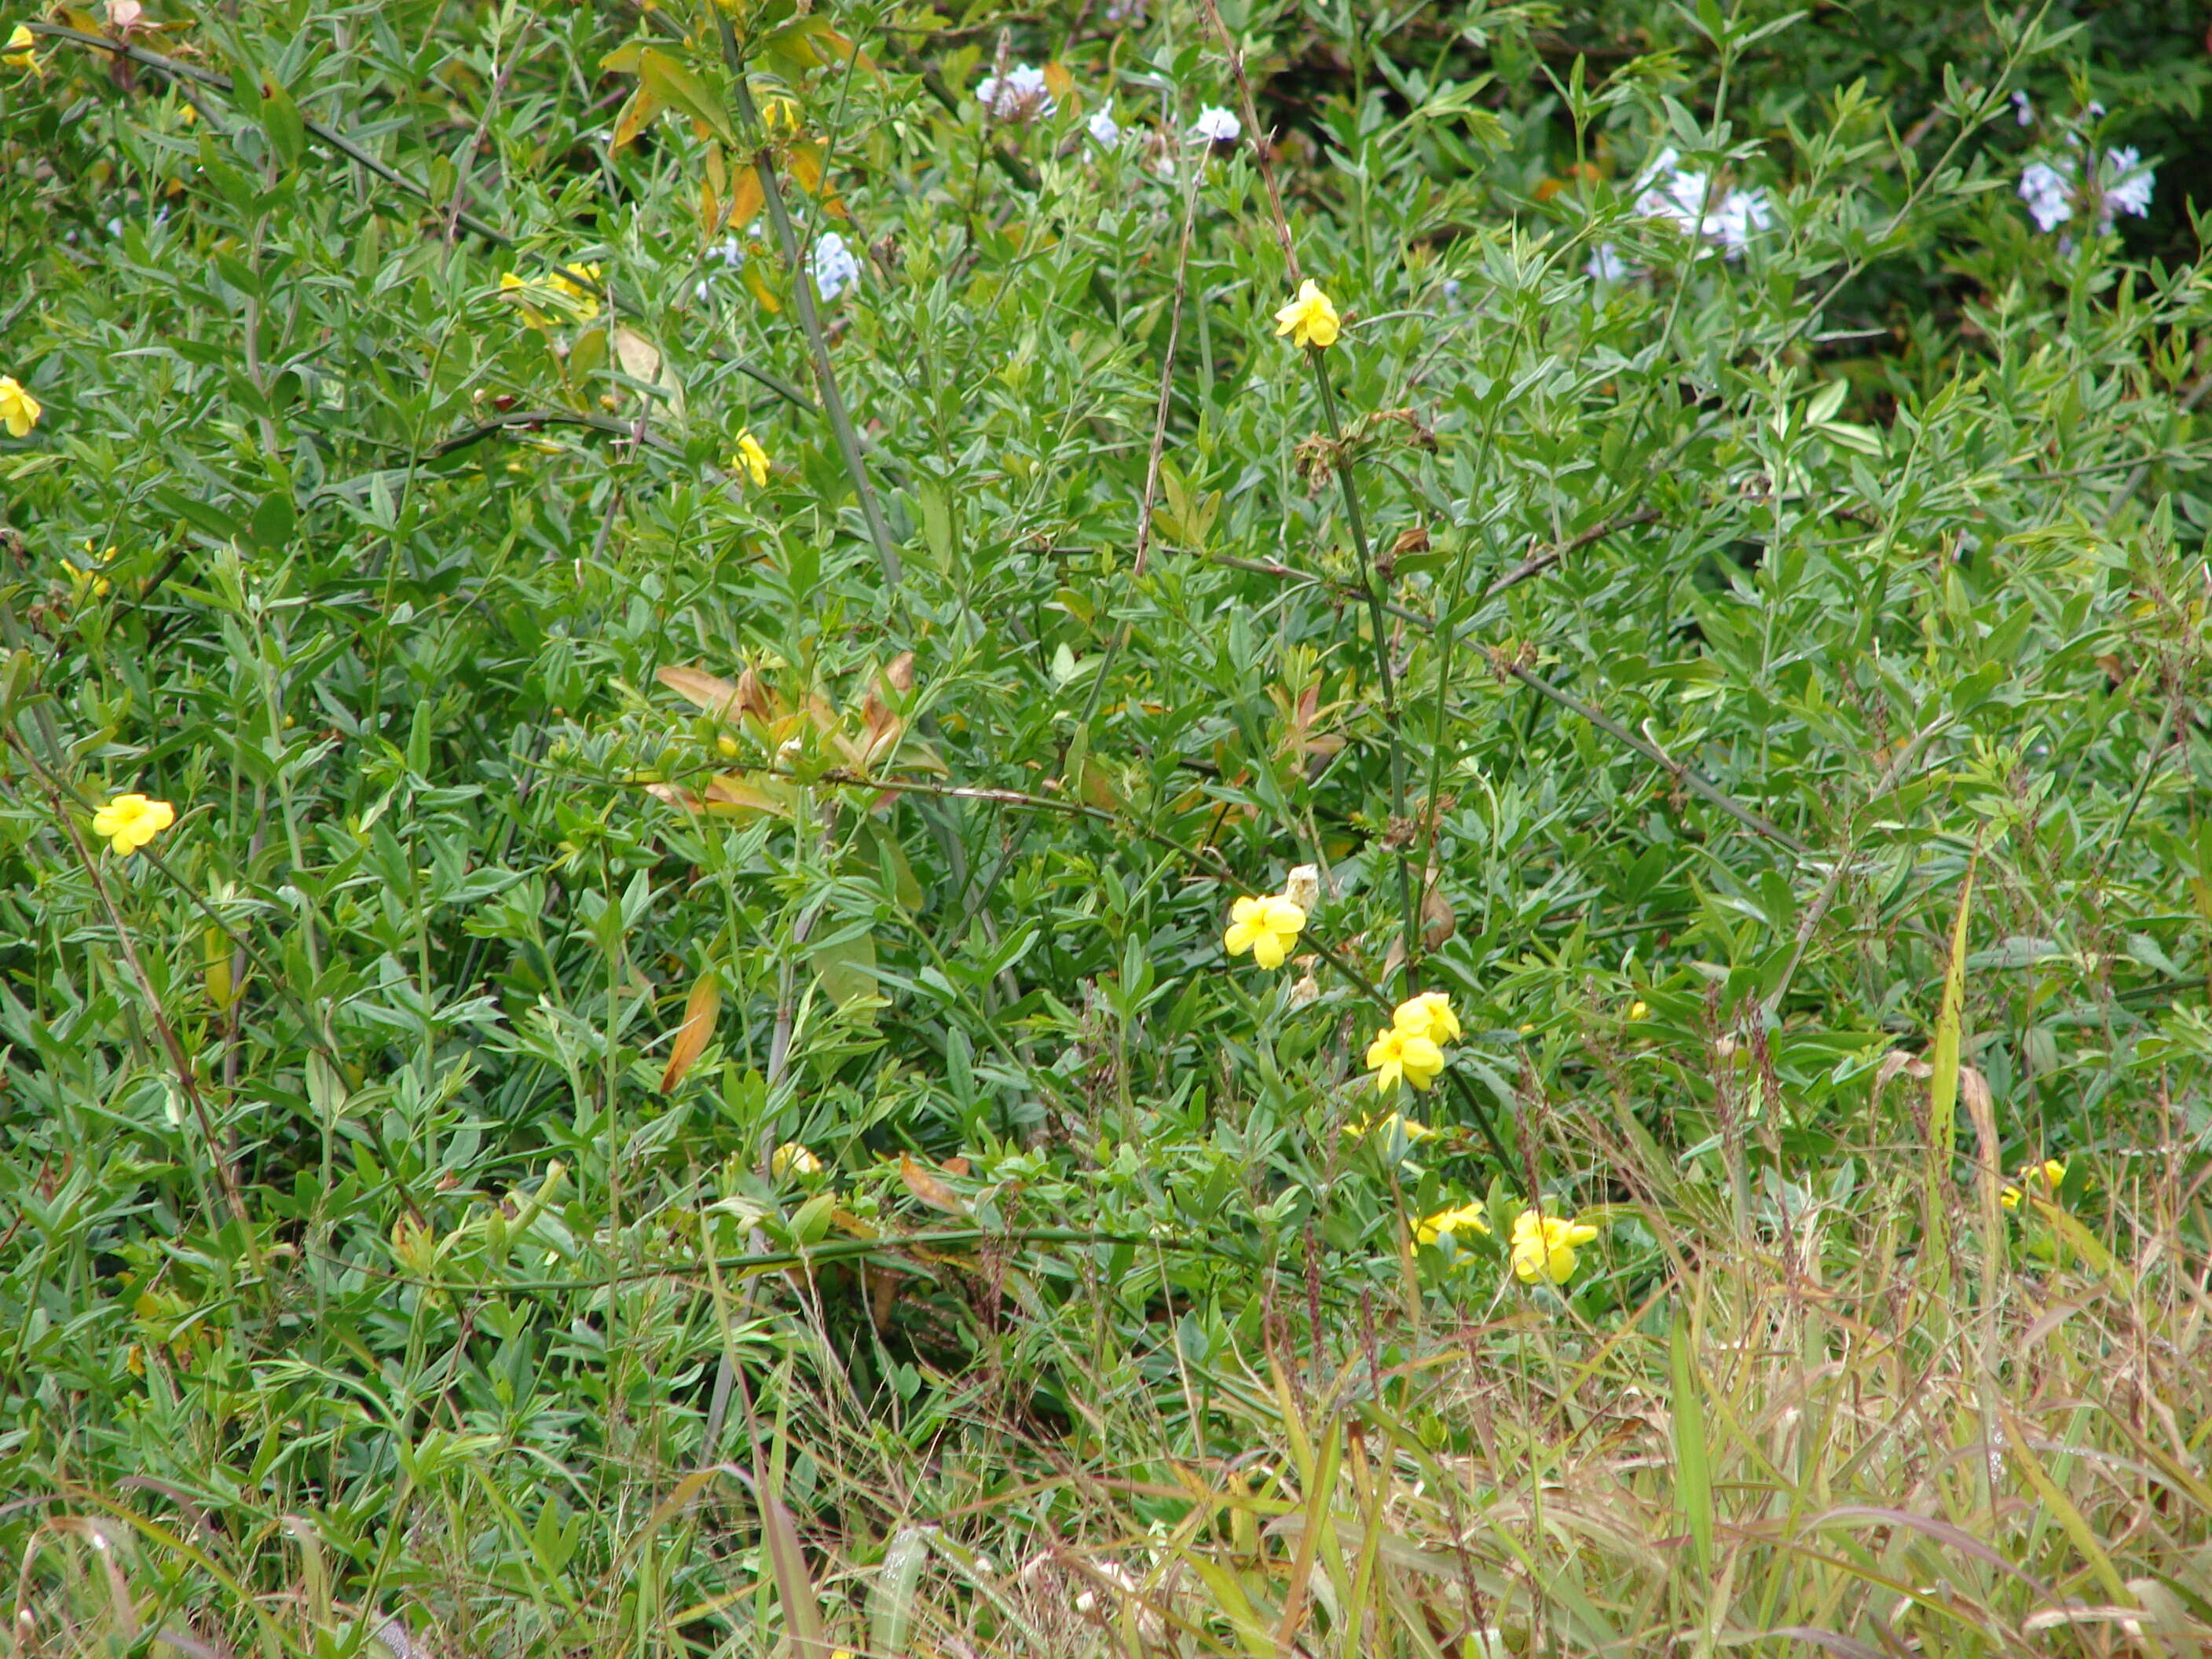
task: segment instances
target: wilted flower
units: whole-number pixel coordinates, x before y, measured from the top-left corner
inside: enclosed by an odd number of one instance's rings
[[[803,1178],[820,1174],[824,1167],[819,1158],[800,1142],[785,1142],[775,1151],[770,1160],[770,1171],[773,1176],[781,1178],[796,1175]]]
[[[2016,1176],[2020,1185],[2007,1184],[2002,1190],[1999,1201],[2005,1209],[2018,1209],[2030,1189],[2039,1198],[2053,1200],[2066,1176],[2066,1164],[2056,1159],[2046,1159],[2039,1164],[2031,1163],[2022,1167]]]
[[[1320,896],[1317,866],[1307,864],[1293,867],[1285,877],[1283,896],[1310,915],[1317,908]]]
[[[992,118],[1001,121],[1050,114],[1056,105],[1047,87],[1044,70],[1027,65],[1015,67],[1004,76],[987,76],[977,86],[976,95]]]
[[[1488,1235],[1491,1230],[1484,1206],[1478,1203],[1468,1204],[1441,1211],[1425,1218],[1417,1224],[1416,1236],[1418,1243],[1432,1244],[1443,1234],[1456,1234],[1462,1231]]]
[[[816,244],[812,260],[813,276],[817,291],[824,301],[833,300],[848,286],[857,283],[861,274],[861,266],[839,233],[826,232]]]
[[[1596,1239],[1599,1231],[1595,1226],[1541,1214],[1532,1209],[1524,1211],[1516,1218],[1511,1237],[1511,1264],[1517,1277],[1525,1284],[1547,1281],[1555,1285],[1565,1284],[1577,1268],[1577,1249]]]
[[[94,833],[111,841],[115,854],[129,857],[174,823],[175,812],[169,802],[150,799],[143,793],[132,793],[117,796],[97,810],[93,819]]]
[[[1201,109],[1191,131],[1193,138],[1212,143],[1220,144],[1234,143],[1241,137],[1242,126],[1239,118],[1228,109],[1218,106],[1207,106]]]
[[[1123,134],[1108,108],[1101,108],[1089,118],[1085,126],[1090,137],[1101,146],[1109,149],[1117,146]]]
[[[1305,279],[1295,298],[1275,313],[1277,336],[1290,335],[1297,347],[1327,349],[1339,338],[1340,319],[1333,303],[1313,279]]]
[[[737,441],[737,453],[732,459],[730,471],[733,473],[742,470],[749,475],[757,488],[766,485],[769,472],[769,462],[765,452],[749,428],[741,433]]]
[[[1418,1091],[1427,1091],[1444,1067],[1444,1057],[1439,1046],[1425,1035],[1394,1027],[1379,1032],[1366,1051],[1365,1062],[1376,1074],[1374,1081],[1378,1092],[1387,1095],[1395,1090],[1401,1078]]]
[[[4,423],[9,436],[19,438],[26,436],[40,418],[43,411],[41,404],[12,376],[0,375],[0,423]]]
[[[1304,926],[1307,916],[1302,908],[1281,896],[1237,898],[1232,905],[1231,923],[1224,936],[1224,946],[1231,957],[1250,951],[1257,965],[1271,969],[1282,966],[1292,942]]]

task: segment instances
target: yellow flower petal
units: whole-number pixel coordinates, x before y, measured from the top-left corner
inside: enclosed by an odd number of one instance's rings
[[[0,424],[3,422],[9,435],[19,438],[26,436],[40,420],[43,411],[41,404],[12,376],[0,376]]]

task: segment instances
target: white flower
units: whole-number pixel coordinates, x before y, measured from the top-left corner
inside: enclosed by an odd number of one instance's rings
[[[992,118],[1001,121],[1051,113],[1056,105],[1046,87],[1044,70],[1027,65],[1019,65],[1003,76],[988,76],[977,85],[976,95]]]
[[[1747,246],[1753,232],[1770,228],[1771,218],[1770,208],[1763,190],[1733,190],[1722,201],[1711,224],[1711,234],[1733,253]]]
[[[715,278],[722,273],[713,268],[718,259],[729,272],[742,267],[744,258],[743,246],[734,234],[725,238],[721,243],[708,249],[702,258],[706,267],[695,289],[695,298],[702,302],[709,298]]]
[[[1614,244],[1607,242],[1595,245],[1584,267],[1585,274],[1600,283],[1611,283],[1626,280],[1636,274],[1635,268],[1621,255]]]
[[[2073,176],[2070,161],[2062,156],[2061,161],[2067,163],[2064,168],[2040,161],[2030,163],[2023,171],[2017,191],[2041,231],[2049,232],[2072,216]]]
[[[1232,112],[1220,106],[1206,106],[1200,112],[1190,135],[1194,138],[1214,143],[1234,143],[1242,135],[1242,122]]]
[[[2146,215],[2152,198],[2154,179],[2154,170],[2142,163],[2138,151],[2134,147],[2125,147],[2108,152],[2100,170],[2103,176],[2100,230],[2109,231],[2117,213],[2124,212],[2138,217]]]
[[[1771,210],[1765,191],[1757,188],[1732,190],[1717,202],[1709,204],[1710,186],[1706,173],[1678,166],[1678,152],[1669,146],[1659,151],[1638,178],[1640,191],[1632,210],[1643,217],[1666,219],[1686,234],[1701,234],[1722,246],[1731,258],[1740,254],[1753,233],[1771,226]],[[1594,276],[1602,274],[1587,267]]]
[[[843,238],[836,232],[825,233],[816,244],[812,261],[813,275],[817,291],[824,301],[835,299],[847,286],[857,283],[862,274],[860,262],[848,248]]]
[[[2015,110],[2017,124],[2023,127],[2033,125],[2035,118],[2033,106],[2028,94],[2023,90],[2014,90],[2010,96]]]
[[[1122,131],[1107,108],[1101,108],[1091,115],[1086,125],[1090,137],[1101,146],[1109,149],[1115,147],[1121,140]]]

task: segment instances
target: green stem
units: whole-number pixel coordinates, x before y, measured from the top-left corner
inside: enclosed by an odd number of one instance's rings
[[[811,274],[802,264],[797,237],[781,189],[770,149],[763,143],[751,158],[781,250],[793,275],[793,293],[801,325],[808,341],[824,409],[856,493],[885,583],[895,588],[902,581],[902,568],[868,472],[859,440],[836,380],[826,339],[815,305]],[[712,7],[732,80],[732,96],[741,122],[750,131],[759,133],[762,125],[750,93],[743,58],[728,15],[718,5]]]
[[[1381,711],[1389,738],[1390,836],[1394,839],[1408,829],[1406,787],[1407,762],[1397,702],[1382,581],[1371,554],[1349,455],[1345,453],[1343,430],[1322,349],[1307,349],[1328,432],[1337,448],[1335,470],[1365,592],[1381,694]],[[1402,985],[1408,997],[1414,992],[1420,943],[1419,908],[1407,846],[1396,847],[1403,937]]]

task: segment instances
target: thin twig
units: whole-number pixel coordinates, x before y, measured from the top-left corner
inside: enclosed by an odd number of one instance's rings
[[[1810,852],[1805,844],[1740,803],[1695,771],[1535,673],[1516,665],[1504,670],[1514,678],[1620,741],[1667,771],[1681,787],[1717,806],[1753,831],[1802,857]],[[1238,560],[1216,556],[1216,562],[1274,577],[1348,591],[1355,585],[1275,562]],[[1383,610],[1426,632],[1436,633],[1438,625],[1433,618],[1406,606],[1388,603]]]
[[[1143,577],[1148,567],[1158,488],[1170,410],[1174,366],[1188,283],[1188,264],[1194,219],[1196,198],[1202,169],[1193,168],[1188,179],[1176,258],[1168,338],[1161,365],[1155,420],[1149,447],[1146,472],[1139,506],[1134,557],[1129,580],[1133,583]],[[1097,710],[1109,675],[1121,652],[1125,649],[1133,630],[1133,621],[1124,617],[1103,653],[1085,702],[1080,724],[1087,726]]]
[[[1286,272],[1293,290],[1302,284],[1303,274],[1272,167],[1269,142],[1260,124],[1256,107],[1240,51],[1226,27],[1214,0],[1202,0],[1202,6],[1223,47],[1232,76],[1238,88],[1245,133],[1251,146],[1253,159],[1267,191],[1273,222],[1285,260]]]
[[[1597,710],[1525,667],[1516,664],[1508,665],[1505,672],[1546,698],[1569,710],[1663,769],[1681,787],[1707,801],[1757,834],[1802,857],[1810,855],[1806,844],[1734,799],[1684,763],[1677,762],[1650,742],[1632,732]]]
[[[106,52],[145,66],[173,79],[190,81],[228,96],[235,95],[230,78],[127,43],[41,21],[24,25],[33,33]],[[435,209],[439,204],[428,189],[405,177],[345,134],[303,113],[301,118],[306,131],[393,185]],[[513,238],[467,213],[456,210],[452,221],[477,235],[501,246],[513,246]]]
[[[763,140],[750,158],[781,252],[793,276],[793,296],[803,331],[807,337],[823,404],[859,500],[865,522],[886,585],[896,589],[902,579],[902,567],[867,470],[866,459],[836,378],[825,335],[815,306],[811,271],[805,264],[777,175],[772,148]],[[720,5],[713,9],[724,57],[732,76],[732,97],[739,118],[748,131],[757,136],[764,131],[748,86],[746,69],[730,17]]]
[[[1529,556],[1520,563],[1498,576],[1486,586],[1481,596],[1485,602],[1553,567],[1570,555],[1622,529],[1657,522],[1661,515],[1656,509],[1645,508],[1616,518],[1610,518],[1588,530]]]
[[[1224,855],[1211,846],[1194,847],[1167,833],[1082,802],[1049,798],[995,787],[939,784],[916,780],[869,777],[835,768],[816,775],[802,775],[788,769],[762,765],[744,768],[745,773],[822,786],[915,794],[938,799],[975,801],[1091,819],[1176,851],[1195,866],[1206,867],[1223,879],[1237,878]],[[616,779],[611,781],[631,782],[635,780]]]
[[[124,58],[179,81],[190,82],[230,97],[235,94],[230,78],[135,46],[55,24],[34,21],[26,25],[33,33]],[[417,185],[337,129],[302,115],[302,125],[308,132],[394,186],[436,210],[438,203],[427,186]],[[447,221],[449,236],[454,224],[499,247],[515,247],[515,238],[458,209],[458,193]],[[738,371],[799,408],[811,410],[814,404],[785,380],[738,361],[732,365]],[[598,286],[591,276],[558,259],[533,255],[541,264],[585,289]]]

